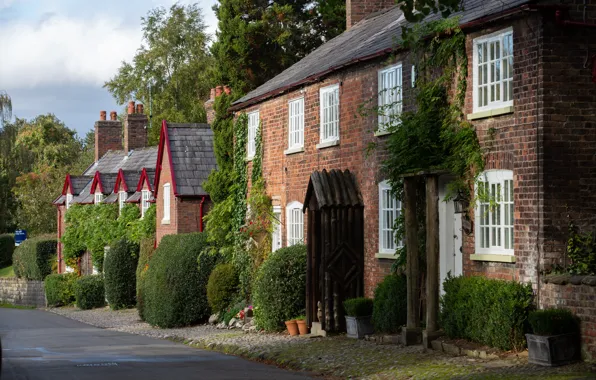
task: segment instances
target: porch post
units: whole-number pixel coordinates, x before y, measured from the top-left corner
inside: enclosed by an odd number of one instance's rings
[[[416,197],[416,177],[404,177],[404,194],[406,243],[407,253],[406,271],[407,281],[407,323],[406,327],[402,332],[402,342],[406,345],[420,344],[422,339],[421,334],[419,314],[420,306],[419,266],[418,247],[418,225],[416,211],[417,204]]]

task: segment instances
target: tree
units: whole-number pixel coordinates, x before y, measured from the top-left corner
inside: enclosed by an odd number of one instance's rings
[[[149,144],[156,144],[159,138],[159,133],[162,119],[166,119],[173,122],[206,122],[206,114],[201,100],[208,97],[210,87],[208,78],[213,65],[213,59],[208,51],[209,36],[205,32],[206,27],[201,9],[195,4],[186,6],[175,4],[167,10],[161,6],[148,12],[147,16],[142,18],[143,42],[131,63],[123,62],[116,75],[108,81],[104,85],[119,103],[123,104],[132,98],[141,101],[150,107],[145,108],[146,112],[150,112],[151,122],[149,133]]]
[[[399,0],[397,3],[404,14],[407,21],[412,22],[420,22],[427,16],[432,13],[440,13],[443,18],[447,17],[452,13],[461,9],[462,7],[463,0]]]
[[[258,0],[251,2],[240,0],[220,0],[218,5],[213,7],[219,21],[217,39],[212,46],[211,50],[216,60],[215,84],[228,84],[240,95],[250,91],[294,64],[323,43],[343,31],[345,27],[345,3],[339,0],[324,1],[296,0],[282,0],[278,1]]]

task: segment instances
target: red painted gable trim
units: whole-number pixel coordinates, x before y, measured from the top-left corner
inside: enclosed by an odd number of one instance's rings
[[[174,169],[172,161],[170,143],[168,134],[167,121],[163,119],[160,135],[155,179],[154,184],[154,196],[156,199],[158,194],[159,188],[159,181],[162,168],[164,148],[167,148],[169,163],[172,179],[172,186],[175,197],[178,197],[175,175]]]
[[[97,171],[96,172],[93,179],[90,191],[91,194],[93,194],[97,191],[96,190],[97,185],[99,185],[99,189],[102,194],[104,193],[103,186],[101,182],[100,173],[101,172]]]
[[[123,171],[122,169],[119,169],[118,173],[113,192],[116,193],[120,192],[119,191],[120,184],[122,184],[124,191],[129,192],[128,187],[125,181]]]
[[[136,191],[138,192],[143,190],[143,186],[146,181],[148,187],[150,191],[153,191],[152,184],[150,183],[149,176],[148,176],[146,168],[143,168],[142,171],[137,187]]]
[[[62,191],[62,195],[66,195],[68,189],[71,189],[71,194],[72,192],[72,182],[70,174],[66,174],[66,176]]]

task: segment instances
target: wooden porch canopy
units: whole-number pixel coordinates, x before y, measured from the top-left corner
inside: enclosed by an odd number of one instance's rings
[[[323,331],[345,331],[345,322],[343,304],[345,299],[363,296],[364,246],[364,229],[363,200],[355,176],[348,170],[334,170],[313,171],[310,179],[305,199],[303,212],[308,210],[307,246],[308,250],[307,269],[306,311],[308,326],[318,322]]]

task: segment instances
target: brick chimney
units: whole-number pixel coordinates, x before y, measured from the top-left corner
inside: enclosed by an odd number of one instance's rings
[[[111,112],[111,120],[106,120],[106,111],[100,111],[100,119],[95,122],[95,159],[96,163],[108,150],[122,150],[122,125],[115,116],[115,112]]]
[[[144,112],[144,108],[142,104],[137,104],[135,108],[135,101],[130,101],[128,105],[128,111],[124,119],[124,150],[126,155],[132,150],[142,148],[147,146],[147,137],[148,119]]]
[[[210,94],[210,99],[205,102],[204,106],[206,111],[207,117],[207,123],[212,124],[215,118],[214,102],[216,98],[220,96],[224,93],[227,95],[231,95],[231,87],[227,86],[218,86],[211,89]]]
[[[346,0],[346,28],[349,29],[354,25],[363,19],[367,16],[371,14],[388,8],[396,4],[394,0]]]

